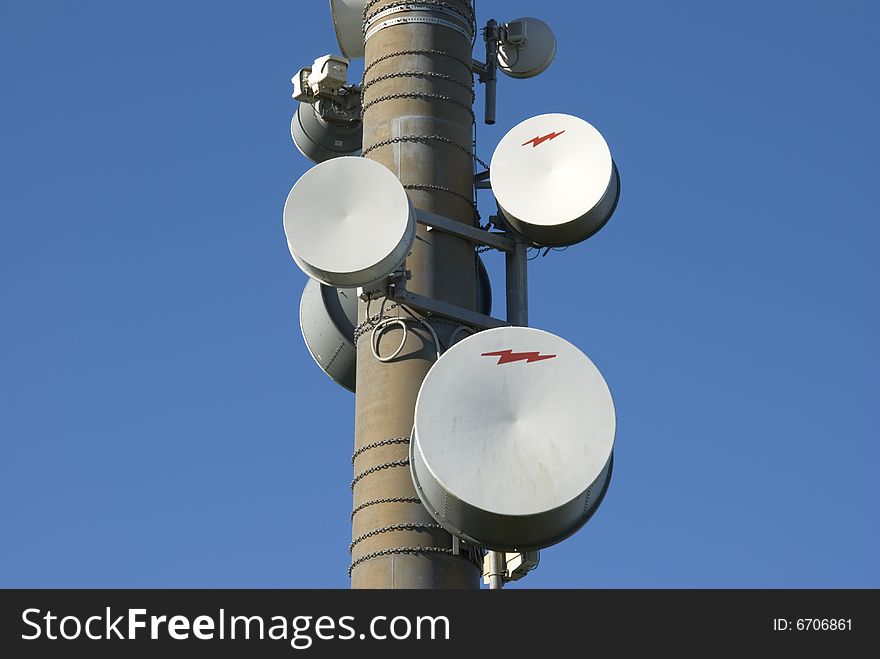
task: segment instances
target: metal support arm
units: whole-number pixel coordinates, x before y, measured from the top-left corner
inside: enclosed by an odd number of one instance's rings
[[[390,291],[390,298],[425,314],[438,316],[446,319],[453,320],[478,329],[488,329],[507,326],[509,323],[471,310],[411,292],[398,285],[394,285]]]
[[[515,241],[503,234],[493,233],[432,213],[416,208],[416,219],[420,223],[440,231],[463,238],[475,244],[489,246],[504,252],[512,253],[515,249]]]

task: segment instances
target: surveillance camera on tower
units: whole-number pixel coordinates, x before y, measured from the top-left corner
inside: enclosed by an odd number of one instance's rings
[[[301,68],[292,79],[293,89],[292,97],[299,105],[291,123],[291,135],[296,146],[301,153],[316,163],[338,157],[359,155],[362,147],[361,88],[357,85],[349,85],[347,81],[348,58],[331,54],[316,59],[312,66]]]

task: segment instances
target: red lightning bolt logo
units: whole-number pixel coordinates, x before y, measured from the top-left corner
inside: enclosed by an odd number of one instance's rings
[[[499,365],[520,361],[525,361],[529,363],[555,358],[558,355],[542,355],[538,352],[521,352],[517,353],[510,349],[501,351],[484,353],[480,356],[489,357],[499,357],[498,364]]]
[[[526,142],[522,146],[524,147],[530,144],[535,148],[547,141],[552,140],[567,132],[564,130],[560,132],[553,132],[547,135],[535,138]]]

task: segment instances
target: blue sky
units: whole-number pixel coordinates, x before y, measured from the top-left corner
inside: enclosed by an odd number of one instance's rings
[[[305,278],[289,258],[280,222],[288,189],[310,166],[290,142],[290,76],[318,56],[338,50],[326,2],[63,2],[4,0],[0,5],[0,472],[0,587],[347,587],[353,399],[315,367],[298,332],[297,308]],[[614,479],[604,504],[585,529],[543,555],[541,567],[516,587],[880,587],[878,561],[878,282],[878,113],[876,2],[494,2],[479,0],[479,20],[537,15],[552,25],[560,42],[557,59],[545,74],[529,81],[500,80],[498,125],[479,128],[479,153],[485,161],[508,128],[536,113],[566,112],[586,118],[604,133],[620,169],[623,197],[611,224],[588,242],[531,263],[531,324],[559,334],[582,348],[602,370],[614,394],[619,418]],[[501,257],[488,256],[494,280],[500,282]]]

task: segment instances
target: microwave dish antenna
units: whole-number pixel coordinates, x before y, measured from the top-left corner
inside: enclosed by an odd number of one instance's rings
[[[339,45],[344,55],[352,59],[363,58],[365,54],[363,28],[363,14],[368,0],[330,0],[330,5],[334,28]]]
[[[495,551],[530,551],[554,545],[575,532],[588,520],[601,502],[610,479],[616,422],[614,406],[607,384],[594,363],[575,346],[553,334],[526,327],[502,327],[472,335],[450,348],[429,370],[417,397],[410,455],[412,478],[421,501],[439,524],[458,537]]]
[[[557,43],[554,33],[547,23],[537,18],[526,17],[511,21],[499,27],[499,40],[497,56],[498,68],[507,75],[514,78],[531,78],[543,73],[554,60],[557,52]]]
[[[583,119],[565,114],[544,114],[524,121],[508,132],[499,143],[493,155],[490,168],[491,187],[504,217],[511,228],[533,244],[552,247],[572,245],[591,237],[608,222],[616,208],[620,192],[619,176],[608,145],[597,129]]]
[[[401,266],[411,250],[416,235],[416,223],[414,209],[402,184],[390,170],[375,161],[358,157],[339,157],[316,165],[303,175],[290,191],[284,208],[283,223],[288,245],[295,262],[312,279],[337,288],[352,288],[368,285],[381,280]]]

